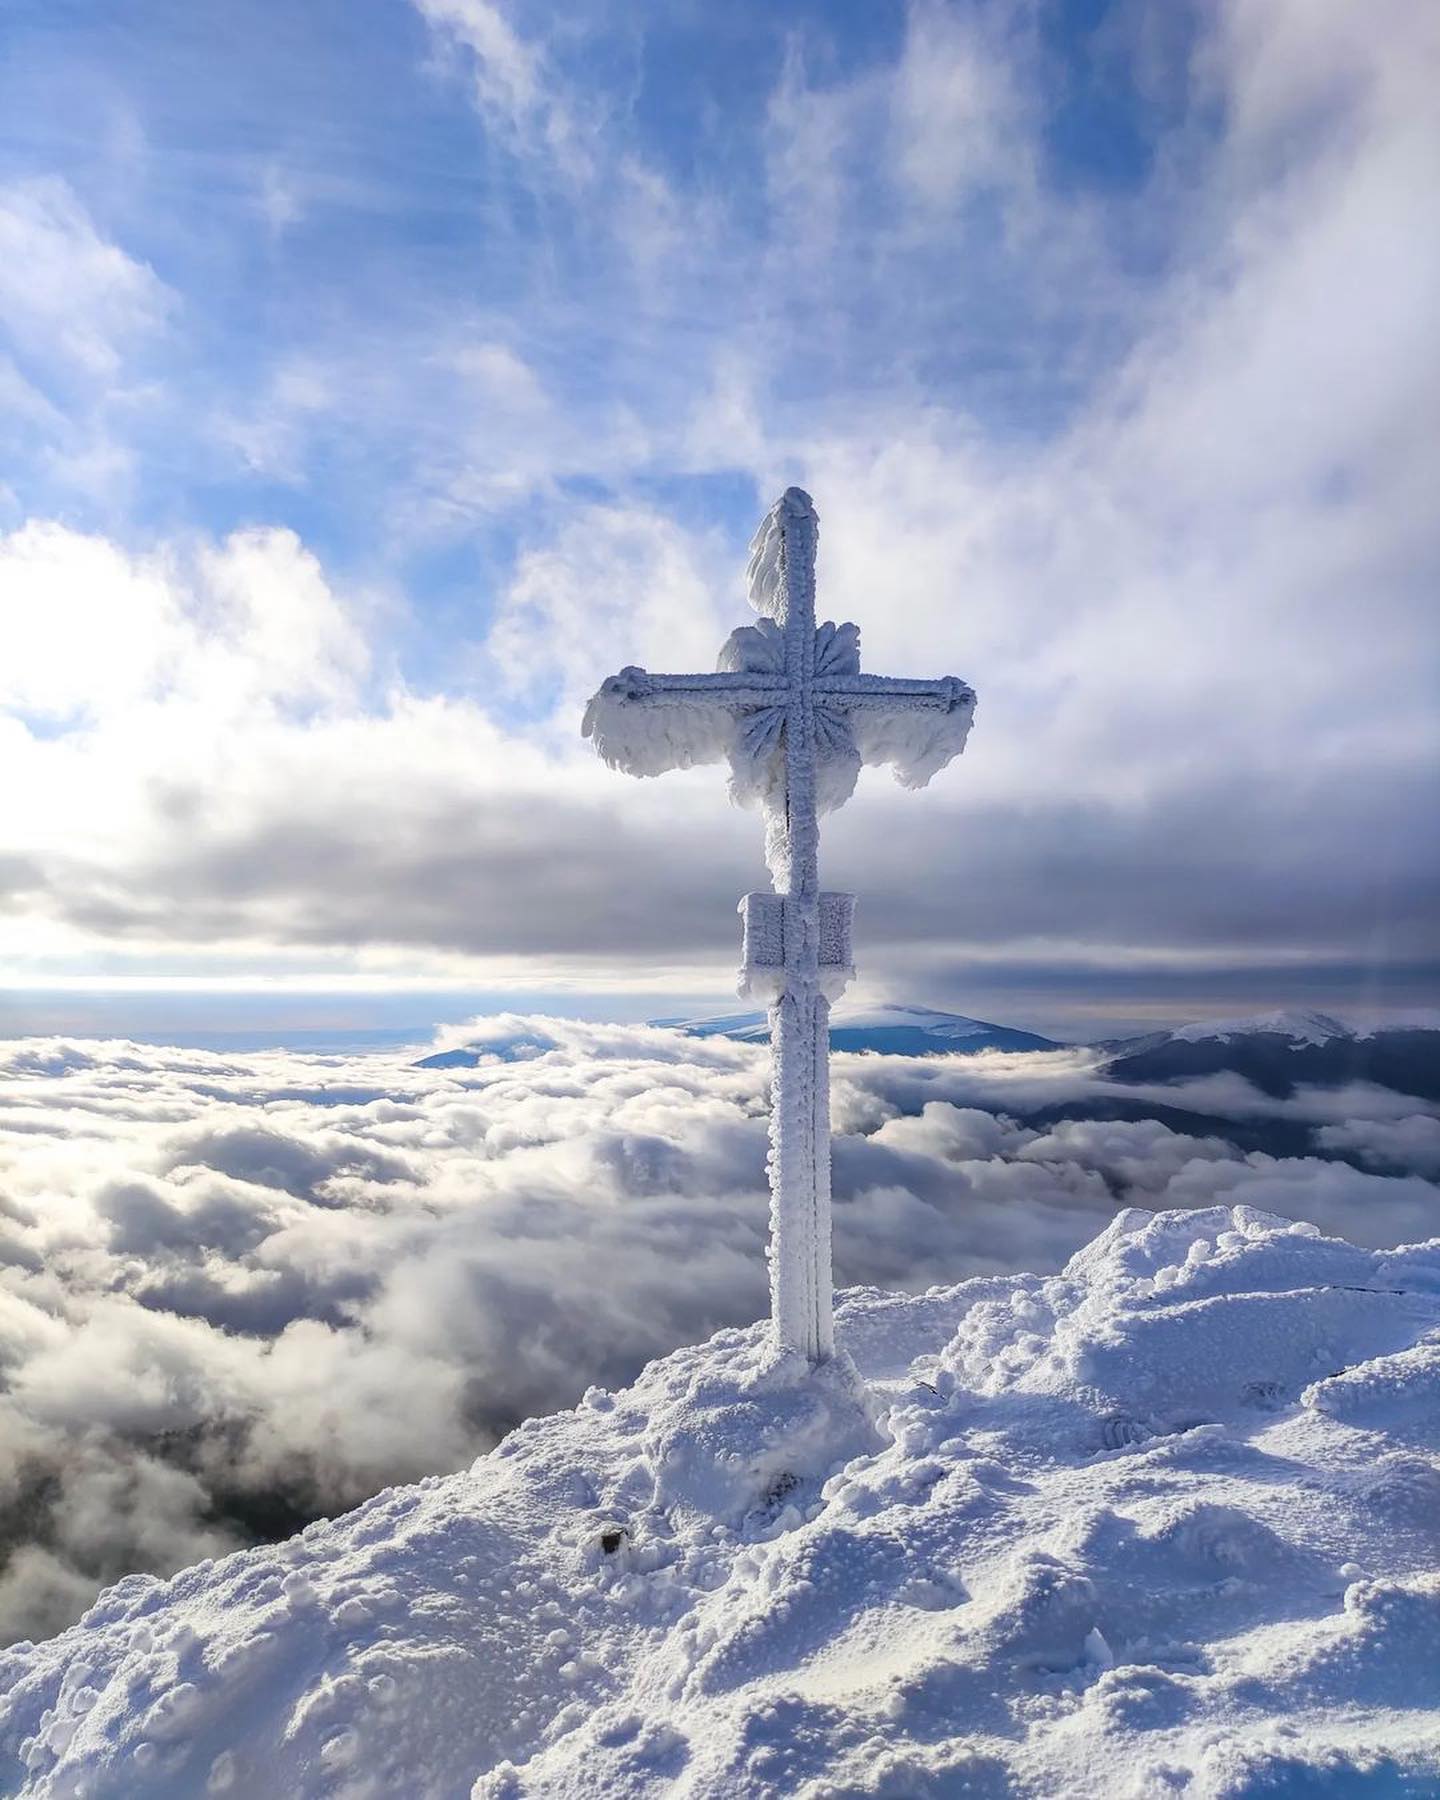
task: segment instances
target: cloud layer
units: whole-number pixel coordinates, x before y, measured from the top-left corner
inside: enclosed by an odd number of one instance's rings
[[[944,970],[1266,970],[1250,1001],[1279,998],[1277,970],[1309,970],[1312,997],[1413,1001],[1437,981],[1435,811],[1435,706],[1440,265],[1430,224],[1438,44],[1425,11],[1387,0],[1362,33],[1344,2],[1111,11],[1063,42],[1028,4],[919,1],[858,42],[807,10],[738,9],[723,45],[691,20],[622,27],[607,7],[575,4],[552,32],[499,0],[428,0],[386,18],[383,64],[404,140],[467,173],[464,205],[432,182],[377,193],[372,170],[335,166],[342,94],[314,97],[329,134],[203,182],[175,145],[173,180],[234,252],[222,268],[206,233],[167,234],[142,202],[153,172],[139,151],[120,162],[137,197],[127,208],[81,170],[24,174],[0,189],[0,239],[43,283],[0,283],[13,348],[0,373],[15,433],[0,513],[0,949],[29,972],[402,972],[440,982],[511,977],[713,986],[733,957],[733,898],[762,878],[754,821],[728,816],[713,774],[629,784],[590,764],[575,736],[583,698],[616,666],[705,667],[742,611],[743,541],[761,505],[793,478],[819,499],[824,611],[860,621],[868,667],[973,680],[980,719],[966,759],[917,801],[873,778],[826,832],[827,880],[862,890],[862,958],[872,974],[925,970],[925,993],[974,1005]],[[264,46],[249,43],[223,76],[266,143]],[[353,275],[316,304],[315,269]],[[197,95],[216,73],[187,39]]]
[[[622,1384],[652,1355],[765,1311],[764,1052],[650,1028],[504,1017],[459,1034],[528,1049],[469,1071],[420,1071],[397,1057],[222,1056],[109,1042],[28,1039],[4,1046],[5,1098],[0,1110],[0,1419],[4,1629],[12,1636],[45,1634],[77,1614],[98,1584],[135,1567],[169,1568],[345,1507],[381,1486],[458,1465],[527,1414],[571,1404],[588,1384]],[[1085,1052],[968,1058],[836,1058],[836,1279],[916,1289],[978,1272],[1055,1268],[1127,1202],[1160,1207],[1244,1201],[1367,1243],[1411,1242],[1436,1230],[1435,1108],[1375,1088],[1270,1100],[1234,1078],[1108,1097],[1194,1111],[1196,1127],[1084,1117],[1103,1089]],[[1315,1154],[1282,1159],[1238,1149],[1215,1120],[1284,1116],[1311,1132]]]

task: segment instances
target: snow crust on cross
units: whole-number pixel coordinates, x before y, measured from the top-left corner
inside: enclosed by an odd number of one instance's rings
[[[963,750],[973,720],[975,692],[958,678],[904,679],[861,673],[858,626],[815,621],[815,570],[819,520],[809,494],[792,486],[771,508],[752,539],[747,592],[759,619],[730,633],[713,674],[663,675],[628,666],[604,682],[586,709],[582,729],[606,763],[631,775],[651,776],[703,764],[729,762],[731,798],[764,813],[766,858],[775,892],[744,896],[745,950],[739,991],[769,1005],[773,1067],[769,1169],[772,1199],[769,1257],[774,1335],[779,1345],[821,1363],[833,1354],[830,1205],[829,1008],[853,974],[849,941],[853,896],[819,890],[818,817],[851,797],[861,766],[889,764],[903,787],[920,788]]]

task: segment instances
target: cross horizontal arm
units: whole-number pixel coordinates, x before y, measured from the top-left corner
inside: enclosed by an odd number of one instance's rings
[[[869,707],[883,707],[890,710],[913,708],[951,710],[973,701],[974,694],[967,684],[955,677],[928,680],[887,677],[869,674],[817,676],[812,687],[816,695],[846,710]]]
[[[783,677],[768,679],[745,671],[672,675],[651,673],[638,668],[627,668],[611,680],[624,686],[624,697],[627,701],[660,705],[680,704],[689,701],[740,708],[767,706],[784,703],[789,688]]]

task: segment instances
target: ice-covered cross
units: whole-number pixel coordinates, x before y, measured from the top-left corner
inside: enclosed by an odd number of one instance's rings
[[[773,1060],[769,1170],[772,1196],[770,1266],[774,1334],[778,1342],[820,1363],[833,1353],[830,1208],[829,1009],[851,976],[850,935],[853,895],[819,891],[817,816],[849,799],[862,764],[891,763],[902,786],[920,788],[964,748],[976,695],[956,677],[914,681],[860,673],[858,627],[815,622],[815,571],[818,519],[809,494],[791,487],[769,511],[752,541],[747,585],[760,622],[731,632],[712,674],[656,675],[631,666],[606,681],[588,705],[582,729],[608,764],[640,777],[728,759],[734,800],[764,809],[767,861],[776,891],[745,895],[741,994],[768,1002]]]

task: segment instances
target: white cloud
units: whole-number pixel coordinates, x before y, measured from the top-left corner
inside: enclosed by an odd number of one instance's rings
[[[716,593],[723,583],[713,546],[698,542],[659,512],[647,508],[594,505],[575,509],[549,545],[523,553],[496,615],[487,646],[506,678],[523,690],[543,681],[549,703],[545,714],[572,732],[585,701],[598,684],[597,667],[605,656],[658,669],[710,669],[730,626]],[[738,573],[728,585],[738,590]]]
[[[964,761],[915,802],[871,781],[826,830],[827,878],[862,890],[866,972],[993,957],[1403,965],[1433,953],[1433,849],[1424,833],[1439,754],[1430,674],[1439,363],[1430,326],[1440,295],[1426,175],[1437,130],[1422,79],[1432,35],[1409,8],[1388,8],[1385,31],[1357,32],[1344,8],[1234,5],[1210,19],[1160,126],[1148,186],[1095,216],[1045,172],[1044,120],[1021,99],[1038,44],[1027,8],[913,8],[899,54],[835,79],[818,37],[774,63],[747,206],[689,188],[639,152],[629,111],[585,119],[609,205],[571,199],[579,262],[553,266],[529,243],[517,300],[420,305],[376,358],[372,334],[278,354],[268,383],[204,416],[205,443],[295,486],[384,442],[377,533],[431,539],[501,517],[515,563],[481,569],[474,642],[443,616],[442,700],[365,681],[363,643],[382,672],[392,649],[379,620],[279,532],[136,549],[38,522],[6,542],[21,648],[0,674],[12,705],[54,720],[100,709],[109,725],[53,741],[13,725],[5,735],[8,951],[37,970],[96,954],[323,971],[398,955],[452,971],[553,955],[599,982],[653,954],[718,976],[733,957],[732,899],[759,875],[752,821],[729,819],[713,775],[628,785],[583,760],[577,702],[621,663],[705,667],[739,618],[740,541],[687,523],[648,486],[657,474],[808,482],[820,502],[823,611],[861,623],[868,666],[900,673],[957,672],[980,689],[979,723]],[[422,13],[476,73],[481,107],[543,163],[551,108],[578,119],[574,69],[594,20],[561,34],[482,0],[438,0]],[[142,330],[150,278],[120,269],[111,310]],[[1001,231],[963,204],[975,181],[1007,184]],[[1139,215],[1166,222],[1140,281],[1127,264]],[[113,433],[82,449],[105,479]]]
[[[448,356],[449,365],[459,374],[475,384],[481,396],[503,412],[528,412],[544,406],[545,400],[543,389],[533,370],[514,350],[502,343],[482,339],[462,342]]]
[[[0,1540],[25,1545],[0,1584],[9,1627],[34,1633],[70,1617],[96,1582],[134,1566],[168,1567],[216,1551],[258,1524],[346,1506],[385,1483],[456,1465],[523,1415],[569,1403],[592,1381],[616,1385],[656,1353],[765,1310],[765,1055],[754,1047],[649,1028],[509,1015],[446,1034],[488,1046],[496,1059],[472,1071],[423,1071],[396,1057],[226,1056],[114,1043],[25,1040],[0,1047],[0,1244],[0,1444]],[[1246,1154],[1207,1130],[1188,1135],[1154,1121],[1085,1118],[1100,1092],[1090,1058],[1062,1052],[1020,1057],[836,1057],[836,1250],[838,1279],[917,1289],[977,1272],[1055,1268],[1130,1201],[1153,1208],[1243,1202],[1311,1219],[1363,1242],[1413,1241],[1432,1231],[1440,1191],[1414,1174],[1383,1176],[1319,1159]],[[1387,1167],[1412,1168],[1396,1139]]]
[[[1393,1118],[1348,1118],[1341,1123],[1322,1126],[1316,1133],[1316,1141],[1322,1147],[1344,1154],[1358,1155],[1361,1160],[1383,1170],[1398,1168],[1431,1178],[1440,1177],[1440,1118],[1427,1114],[1409,1113]]]
[[[6,653],[0,668],[0,703],[51,719],[110,711],[139,700],[159,682],[163,668],[176,649],[177,609],[163,574],[129,559],[107,539],[81,535],[55,523],[34,521],[0,540],[0,594]]]
[[[177,698],[232,721],[239,712],[266,698],[279,702],[314,700],[352,687],[366,655],[352,619],[332,595],[317,562],[290,531],[272,528],[235,531],[221,545],[200,541],[147,556],[128,555],[106,538],[81,534],[55,522],[33,521],[11,534],[0,534],[0,598],[3,602],[7,649],[0,696],[7,705],[58,720],[77,713],[93,720],[132,718],[136,707]]]
[[[495,0],[414,0],[423,18],[444,38],[467,53],[476,107],[504,142],[527,154],[541,154],[568,177],[582,177],[590,172],[591,160],[586,135],[572,112],[573,99],[562,88],[539,39],[521,35],[507,15],[509,8]]]
[[[62,180],[48,177],[0,185],[0,322],[24,356],[37,358],[41,366],[108,382],[120,374],[127,344],[160,326],[174,298],[153,272],[99,232],[75,192]]]
[[[1034,179],[1035,120],[1027,117],[1016,52],[1027,28],[1007,8],[980,6],[959,10],[931,0],[911,5],[903,53],[894,75],[891,100],[896,162],[901,178],[926,206],[952,205],[958,197],[986,188],[1003,190],[1010,203],[1020,200]]]

